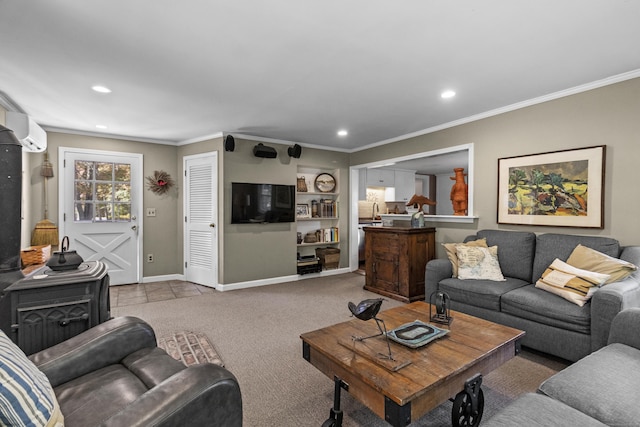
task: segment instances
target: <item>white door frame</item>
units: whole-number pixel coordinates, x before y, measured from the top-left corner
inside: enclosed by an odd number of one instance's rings
[[[142,259],[143,225],[143,202],[144,184],[143,155],[139,153],[119,152],[114,151],[79,148],[64,147],[60,146],[58,150],[58,193],[59,197],[58,204],[58,220],[60,235],[64,237],[65,233],[64,206],[67,201],[65,198],[68,193],[64,187],[66,183],[64,177],[64,161],[67,153],[75,153],[91,155],[100,155],[125,156],[135,158],[137,162],[136,166],[140,172],[136,181],[131,183],[139,188],[135,199],[135,203],[139,210],[135,214],[139,219],[137,223],[138,230],[137,231],[138,235],[136,245],[136,252],[138,268],[136,272],[136,283],[141,283],[143,267]]]
[[[215,236],[215,248],[212,248],[217,256],[212,260],[216,272],[215,277],[212,277],[212,282],[207,284],[202,283],[202,285],[217,288],[219,284],[219,264],[220,256],[219,252],[221,228],[220,226],[219,203],[220,197],[218,193],[219,185],[219,153],[215,151],[193,155],[188,155],[183,157],[183,189],[183,215],[184,219],[183,226],[183,277],[187,278],[187,269],[186,264],[189,260],[188,229],[187,215],[189,191],[187,187],[187,165],[188,161],[199,159],[199,158],[212,157],[214,166],[214,175],[215,185],[213,189],[212,202],[214,206]]]

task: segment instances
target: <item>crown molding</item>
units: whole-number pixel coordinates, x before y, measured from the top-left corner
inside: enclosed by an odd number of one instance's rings
[[[2,106],[5,110],[15,112],[26,114],[24,110],[7,94],[3,91],[0,91],[0,106]]]
[[[212,134],[196,137],[181,141],[176,143],[177,146],[181,146],[188,145],[205,141],[209,140],[223,137],[225,134],[222,132],[217,132]]]
[[[351,152],[357,152],[416,137],[465,124],[506,113],[531,106],[573,95],[632,79],[640,77],[640,69],[636,69],[631,71],[588,83],[520,102],[481,113],[411,133],[373,143],[350,151]]]
[[[43,125],[40,125],[45,131],[50,132],[70,134],[113,139],[120,140],[141,142],[164,145],[168,145],[177,146],[177,141],[161,140],[148,138],[129,136],[99,132],[96,132],[55,127]]]

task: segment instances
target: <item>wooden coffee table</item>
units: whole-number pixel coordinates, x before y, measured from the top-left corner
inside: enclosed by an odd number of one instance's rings
[[[384,321],[388,330],[419,320],[450,331],[446,336],[414,349],[391,341],[391,349],[394,362],[390,362],[378,357],[377,353],[388,354],[386,339],[382,335],[365,341],[353,341],[352,337],[365,337],[378,333],[375,320],[364,321],[356,319],[302,334],[303,357],[335,382],[335,397],[330,419],[325,422],[325,426],[341,426],[342,414],[339,408],[341,388],[345,390],[383,419],[394,426],[405,426],[455,396],[452,414],[453,425],[477,425],[481,419],[484,400],[481,385],[482,377],[515,356],[519,349],[518,340],[524,335],[522,331],[457,312],[451,311],[452,323],[447,326],[430,321],[430,307],[428,303],[419,301],[380,312],[377,317]]]

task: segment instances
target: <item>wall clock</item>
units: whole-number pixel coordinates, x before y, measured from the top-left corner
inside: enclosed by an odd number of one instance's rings
[[[321,173],[316,177],[315,181],[315,185],[318,191],[326,193],[334,191],[336,187],[336,183],[335,178],[331,175],[327,173]]]

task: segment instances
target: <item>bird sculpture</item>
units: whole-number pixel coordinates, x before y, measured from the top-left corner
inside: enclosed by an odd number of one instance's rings
[[[388,350],[388,355],[380,354],[379,355],[390,360],[394,360],[392,356],[389,340],[387,333],[386,326],[383,320],[376,317],[381,307],[383,300],[382,298],[376,298],[374,299],[367,299],[362,301],[356,305],[352,302],[348,302],[348,307],[353,316],[361,320],[366,321],[372,319],[374,319],[380,332],[377,334],[366,337],[353,337],[354,340],[361,341],[382,335],[386,338]]]
[[[376,317],[381,307],[383,300],[382,298],[378,298],[374,299],[367,299],[362,301],[356,305],[352,302],[348,302],[348,307],[354,317],[364,321],[369,320]]]

